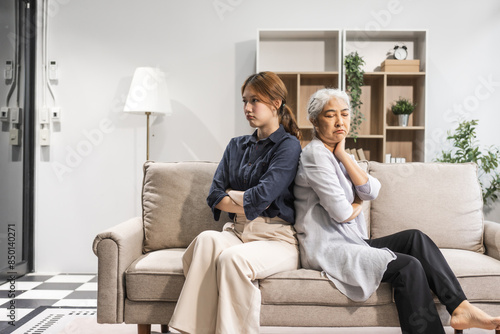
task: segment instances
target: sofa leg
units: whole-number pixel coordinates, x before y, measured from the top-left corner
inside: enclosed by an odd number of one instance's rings
[[[169,328],[169,326],[167,325],[161,325],[161,332],[164,333],[170,333]]]
[[[138,334],[151,334],[151,324],[138,324]]]

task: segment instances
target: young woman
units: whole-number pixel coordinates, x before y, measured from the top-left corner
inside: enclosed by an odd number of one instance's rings
[[[362,170],[351,156],[345,152],[345,141],[350,129],[350,103],[346,92],[333,89],[323,89],[313,94],[308,104],[309,120],[313,123],[315,138],[303,149],[295,182],[296,231],[299,242],[302,267],[324,271],[338,290],[354,301],[366,301],[382,281],[391,283],[403,333],[445,333],[430,292],[432,290],[451,314],[451,326],[457,329],[476,327],[487,329],[500,329],[500,317],[493,318],[468,302],[455,276],[438,248],[431,239],[418,230],[409,230],[368,241],[365,222],[361,208],[362,200],[372,200],[377,197],[380,187],[379,181]]]
[[[241,89],[245,116],[251,126],[257,129],[253,134],[234,138],[229,143],[216,171],[207,201],[213,212],[215,220],[219,219],[221,211],[229,212],[234,221],[225,225],[222,232],[206,231],[197,236],[187,249],[183,257],[184,272],[186,280],[170,323],[171,327],[183,333],[225,333],[230,334],[259,333],[260,313],[260,292],[254,281],[282,271],[297,269],[299,265],[298,247],[294,229],[293,181],[296,173],[301,149],[299,140],[300,132],[290,109],[286,104],[287,90],[279,77],[271,72],[262,72],[248,77]]]

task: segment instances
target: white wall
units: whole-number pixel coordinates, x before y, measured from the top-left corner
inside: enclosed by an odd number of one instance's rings
[[[500,25],[500,3],[495,0],[485,0],[477,7],[474,2],[458,1],[372,0],[346,1],[318,0],[313,1],[217,0],[151,0],[143,1],[121,0],[51,0],[49,36],[49,58],[59,61],[60,80],[54,87],[58,106],[62,108],[61,126],[52,126],[51,147],[38,150],[36,192],[36,271],[95,272],[97,261],[91,250],[93,238],[99,232],[131,217],[140,215],[140,193],[142,166],[145,159],[145,116],[124,116],[120,112],[135,68],[139,66],[158,66],[166,72],[173,105],[173,116],[154,120],[150,159],[158,161],[203,160],[218,161],[228,140],[233,136],[250,132],[241,109],[239,89],[244,79],[255,71],[256,29],[429,29],[428,47],[427,160],[431,161],[442,145],[446,131],[452,128],[458,116],[453,107],[467,104],[467,118],[480,118],[478,137],[483,144],[499,144],[500,68],[498,64]],[[500,221],[500,211],[498,205],[488,218]],[[480,88],[485,79],[494,81],[486,89]]]

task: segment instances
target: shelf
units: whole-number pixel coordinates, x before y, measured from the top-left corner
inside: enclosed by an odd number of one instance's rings
[[[376,75],[364,76],[364,84],[362,87],[361,100],[362,104],[360,110],[365,119],[364,119],[358,132],[358,136],[371,135],[383,135],[384,122],[383,113],[379,112],[383,109],[384,103],[384,77]]]
[[[363,149],[365,155],[368,161],[369,160],[382,162],[383,155],[383,151],[382,147],[383,137],[377,138],[369,137],[371,138],[359,137],[355,140],[351,137],[347,137],[345,147],[350,149],[354,148],[357,149]]]
[[[384,137],[384,135],[358,135],[357,138],[370,139],[383,139]],[[351,136],[346,137],[348,138],[355,139],[353,138],[355,137]]]
[[[388,131],[386,138],[386,154],[390,154],[394,157],[404,157],[407,162],[424,161],[424,131]]]
[[[387,76],[386,97],[386,104],[385,108],[386,116],[386,124],[389,126],[397,126],[398,122],[398,117],[392,113],[391,108],[395,101],[401,97],[406,98],[417,104],[414,112],[410,115],[409,119],[408,126],[425,126],[425,76],[397,76],[391,75]]]
[[[340,71],[340,31],[336,30],[261,30],[258,32],[257,55],[257,65],[258,71],[293,72],[311,72]]]
[[[388,76],[407,77],[421,76],[425,76],[426,73],[424,72],[380,72],[378,73],[382,73]]]
[[[362,30],[344,30],[342,37],[339,30],[262,30],[258,32],[257,51],[257,72],[269,70],[278,74],[286,85],[288,92],[287,104],[291,107],[303,136],[302,148],[312,140],[313,125],[308,120],[306,107],[311,95],[319,89],[327,87],[336,88],[345,88],[345,76],[342,56],[356,50],[365,60],[364,75],[361,98],[361,111],[365,118],[357,132],[357,138],[350,137],[346,138],[346,148],[362,148],[368,160],[383,162],[386,154],[391,154],[395,157],[403,157],[408,161],[424,161],[425,116],[426,108],[426,47],[427,32],[423,30],[412,31],[408,30],[397,31],[393,30],[366,31]],[[420,72],[382,72],[379,67],[383,61],[391,56],[388,52],[393,50],[395,45],[406,45],[409,52],[408,59],[420,59]],[[392,114],[391,107],[401,97],[406,98],[418,105],[410,116],[407,128],[398,126],[398,117]]]
[[[307,105],[309,100],[313,93],[320,89],[327,88],[339,88],[338,85],[339,79],[338,74],[319,75],[317,74],[298,74],[299,82],[299,100],[298,104],[299,108],[297,111],[297,121],[300,128],[312,128],[312,125],[308,119],[307,109]]]
[[[408,51],[408,55],[407,59],[420,59],[420,71],[426,71],[426,48],[427,30],[344,30],[344,55],[356,51],[364,58],[365,62],[364,71],[369,72],[380,71],[381,63],[386,59],[392,58],[392,52],[395,45],[405,45]]]
[[[311,71],[303,72],[287,72],[273,71],[275,74],[280,75],[306,75],[322,77],[327,76],[333,75],[337,75],[340,73],[336,71],[320,72],[315,72]]]
[[[386,129],[389,130],[405,131],[420,130],[425,130],[425,127],[423,126],[409,126],[405,127],[401,126],[387,126]]]

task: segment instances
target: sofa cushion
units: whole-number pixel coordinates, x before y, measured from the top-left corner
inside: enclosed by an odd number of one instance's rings
[[[500,271],[500,261],[491,257],[471,251],[452,249],[441,249],[442,252],[451,268],[457,277],[467,298],[471,302],[500,302]]]
[[[288,271],[275,274],[259,281],[259,285],[262,296],[262,304],[282,304],[305,305],[344,306],[365,306],[390,304],[392,301],[392,291],[389,283],[383,283],[369,299],[363,303],[353,302],[335,288],[335,286],[323,275],[318,271],[307,269],[300,269],[298,270]]]
[[[144,174],[142,200],[144,229],[145,234],[143,248],[144,252],[168,248],[185,248],[201,232],[205,230],[222,230],[222,225],[229,220],[227,214],[221,215],[219,222],[214,221],[211,211],[206,202],[209,190],[217,165],[216,163],[204,162],[158,163],[149,161],[144,164]]]
[[[133,262],[125,272],[125,279],[127,299],[135,301],[177,301],[185,280],[182,265],[182,258],[185,249],[167,249],[146,253]]]
[[[382,283],[373,295],[364,303],[358,303],[350,300],[337,290],[331,282],[318,271],[305,269],[282,272],[259,281],[263,305],[313,305],[354,307],[390,304],[393,300],[391,288],[388,283]],[[185,280],[182,268],[182,256],[185,249],[166,249],[145,254],[132,263],[125,273],[127,299],[134,301],[160,301],[175,302],[178,298]],[[496,287],[500,286],[500,261],[485,255],[470,251],[451,249],[440,249],[457,277],[469,301],[474,302],[500,302],[500,290]]]
[[[469,250],[477,252],[484,252],[483,241],[483,206],[481,190],[478,180],[476,165],[471,163],[460,164],[430,163],[383,164],[370,161],[369,173],[380,181],[382,185],[378,198],[371,203],[371,218],[370,222],[371,238],[376,238],[392,234],[407,229],[419,229],[428,235],[441,248],[449,248]]]

